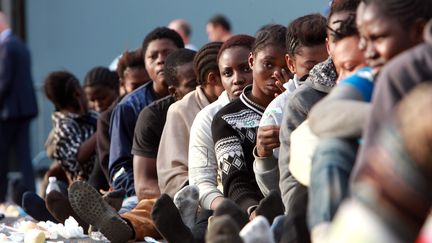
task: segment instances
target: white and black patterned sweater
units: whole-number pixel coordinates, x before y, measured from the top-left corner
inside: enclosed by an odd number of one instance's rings
[[[215,116],[212,123],[212,132],[216,155],[219,167],[222,172],[222,180],[224,196],[231,199],[243,209],[246,210],[253,206],[257,205],[263,196],[257,184],[253,170],[253,149],[256,143],[256,136],[259,123],[265,108],[258,105],[251,101],[247,96],[251,92],[252,86],[248,86],[244,90],[239,99],[236,100],[223,107]]]
[[[73,113],[54,112],[52,115],[53,131],[53,140],[52,142],[55,147],[54,152],[52,156],[54,160],[60,163],[65,172],[75,178],[79,176],[87,180],[91,173],[96,159],[94,155],[89,161],[87,161],[80,163],[75,159],[79,148],[83,142],[90,138],[96,130],[96,124],[98,115],[95,111],[90,111],[81,116],[77,114]]]

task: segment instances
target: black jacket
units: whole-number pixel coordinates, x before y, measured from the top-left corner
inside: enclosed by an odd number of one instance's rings
[[[35,117],[38,112],[36,99],[31,74],[31,69],[30,54],[27,48],[23,42],[13,35],[9,35],[0,45],[0,120],[26,119]]]

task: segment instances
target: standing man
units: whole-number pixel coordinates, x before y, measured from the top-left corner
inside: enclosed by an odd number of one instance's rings
[[[229,39],[232,35],[231,30],[231,26],[229,20],[223,15],[216,15],[214,16],[208,20],[206,27],[206,31],[210,42],[224,42]]]
[[[181,37],[182,38],[185,45],[185,48],[195,51],[197,50],[196,46],[195,46],[191,43],[190,42],[190,38],[192,33],[192,29],[190,25],[186,20],[182,19],[175,19],[169,23],[168,28],[169,28],[176,31]]]
[[[10,156],[13,151],[15,160],[19,163],[19,168],[23,178],[23,182],[28,189],[34,191],[35,185],[33,171],[30,154],[30,121],[38,114],[36,99],[32,82],[31,72],[30,55],[29,51],[23,42],[13,35],[8,22],[4,13],[0,12],[0,203],[5,202],[7,190],[7,174],[9,171]]]

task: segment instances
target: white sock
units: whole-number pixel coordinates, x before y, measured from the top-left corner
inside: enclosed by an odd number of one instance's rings
[[[176,193],[174,197],[174,203],[178,209],[182,218],[183,222],[191,229],[195,225],[197,212],[199,203],[199,190],[197,186],[193,185],[188,185]]]
[[[240,232],[240,235],[245,243],[259,243],[263,242],[270,243],[275,243],[273,234],[270,228],[270,226],[267,220],[264,216],[257,216],[255,219],[250,222],[245,226],[243,228]]]

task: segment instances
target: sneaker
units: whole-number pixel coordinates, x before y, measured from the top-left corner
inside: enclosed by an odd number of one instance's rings
[[[126,221],[120,217],[120,216],[101,196],[91,185],[81,181],[76,181],[69,187],[69,200],[73,209],[81,219],[98,229],[107,239],[114,243],[122,243],[131,240],[133,236],[133,231]]]

